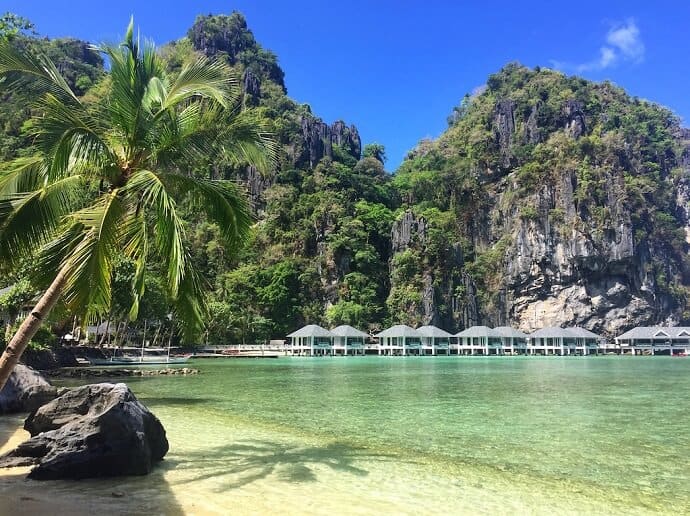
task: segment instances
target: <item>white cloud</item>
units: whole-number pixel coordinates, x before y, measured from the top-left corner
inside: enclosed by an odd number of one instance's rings
[[[633,19],[629,19],[624,22],[620,22],[611,26],[606,36],[605,45],[600,46],[598,58],[579,64],[570,64],[558,61],[552,61],[552,65],[558,69],[573,69],[579,72],[602,70],[615,66],[622,62],[639,63],[644,60],[645,47],[640,35],[640,31]]]
[[[634,20],[628,19],[626,23],[613,28],[608,32],[606,41],[611,46],[618,50],[619,54],[625,59],[637,62],[641,61],[644,57],[645,47],[641,39],[639,30]]]

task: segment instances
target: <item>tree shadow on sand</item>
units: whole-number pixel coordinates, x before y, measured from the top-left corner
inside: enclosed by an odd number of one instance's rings
[[[174,491],[165,477],[164,461],[158,463],[150,474],[145,476],[111,477],[76,480],[52,480],[48,481],[30,480],[26,478],[31,467],[7,468],[0,468],[0,515],[70,514],[72,516],[91,516],[96,513],[107,514],[164,514],[168,516],[183,516],[187,513],[180,504]],[[5,452],[13,448],[22,441],[29,438],[29,433],[21,431],[25,415],[5,415],[0,418],[0,448]],[[17,440],[17,432],[21,434]]]
[[[355,463],[378,461],[397,461],[401,459],[393,455],[373,452],[367,449],[336,442],[324,446],[296,447],[280,443],[264,441],[243,441],[238,443],[220,446],[185,454],[183,460],[171,459],[166,461],[165,467],[191,471],[194,475],[184,482],[195,482],[215,478],[222,479],[220,491],[236,489],[274,474],[280,480],[287,482],[317,482],[316,470],[318,467],[325,466],[335,471],[361,476],[368,476],[368,471]]]

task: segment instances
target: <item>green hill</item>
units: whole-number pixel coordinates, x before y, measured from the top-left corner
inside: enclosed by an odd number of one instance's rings
[[[671,112],[655,104],[632,97],[610,83],[597,84],[549,70],[510,64],[489,78],[484,90],[453,109],[447,130],[438,140],[420,142],[394,174],[385,172],[378,146],[363,146],[356,127],[341,121],[326,124],[305,105],[289,99],[277,57],[257,42],[242,15],[197,17],[187,36],[160,49],[174,72],[192,52],[201,52],[233,64],[245,90],[244,104],[258,107],[281,145],[275,172],[262,176],[256,170],[208,156],[191,165],[195,174],[241,180],[246,186],[258,218],[249,245],[230,257],[220,245],[217,229],[191,210],[187,214],[190,249],[209,283],[210,309],[208,341],[220,343],[282,337],[301,323],[350,324],[367,329],[394,323],[435,324],[453,332],[471,324],[512,325],[528,330],[547,325],[578,324],[610,335],[639,324],[685,321],[690,269],[687,238],[690,191],[690,136]],[[99,81],[108,80],[101,61],[80,42],[19,37],[19,44],[33,44],[65,64],[61,69],[82,94],[98,95]],[[26,114],[17,99],[6,97],[0,110],[0,154],[4,160],[25,151],[31,142],[22,136]],[[165,299],[153,299],[161,289],[150,288],[149,317],[166,314]],[[127,290],[128,264],[119,268],[121,291]],[[116,298],[116,306],[127,305],[126,293]]]

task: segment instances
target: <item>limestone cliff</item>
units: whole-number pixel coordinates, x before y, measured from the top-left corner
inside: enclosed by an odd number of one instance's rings
[[[460,268],[477,288],[477,294],[468,297],[468,280],[444,271],[453,285],[439,287],[431,307],[422,308],[427,322],[440,307],[457,307],[448,312],[456,328],[467,324],[468,315],[478,308],[478,321],[489,325],[511,324],[524,330],[556,325],[580,325],[612,336],[632,326],[686,321],[686,298],[690,281],[688,252],[690,181],[688,134],[670,112],[651,103],[632,98],[610,83],[596,84],[548,70],[531,70],[512,64],[489,79],[487,90],[469,102],[462,116],[424,154],[415,153],[403,164],[396,180],[411,201],[408,209],[420,213],[434,205],[438,223],[452,243],[462,246],[466,259]],[[432,259],[422,258],[415,265],[418,279],[439,269]],[[420,258],[429,250],[420,245]]]

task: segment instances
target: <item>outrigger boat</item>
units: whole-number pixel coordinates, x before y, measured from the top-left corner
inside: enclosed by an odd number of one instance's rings
[[[148,366],[159,365],[182,364],[187,362],[192,355],[188,354],[180,356],[170,356],[170,340],[167,348],[145,348],[145,342],[147,325],[145,320],[144,325],[144,333],[141,348],[119,348],[119,352],[128,352],[131,354],[127,354],[116,355],[117,351],[109,358],[89,358],[90,365],[99,366]]]
[[[96,366],[140,366],[159,365],[180,364],[185,363],[190,359],[191,355],[178,356],[158,355],[143,355],[139,356],[113,356],[109,358],[88,358],[90,364]]]

